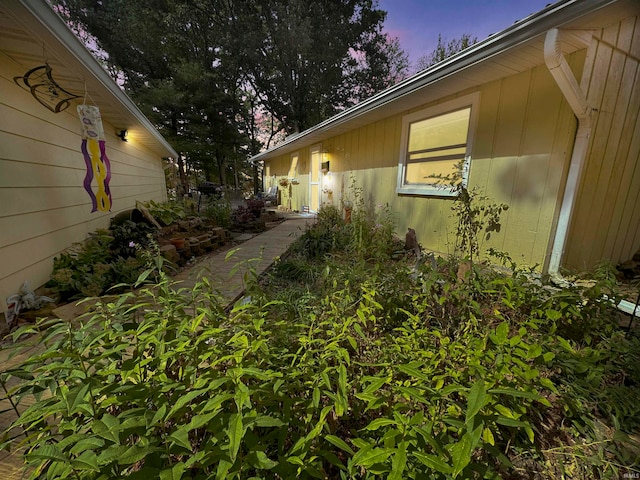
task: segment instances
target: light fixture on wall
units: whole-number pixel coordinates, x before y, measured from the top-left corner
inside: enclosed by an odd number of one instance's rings
[[[128,141],[126,137],[127,137],[128,131],[125,129],[121,129],[116,132],[116,136],[120,138],[123,142],[127,142]]]
[[[321,170],[323,174],[327,174],[329,172],[330,168],[330,162],[328,161],[324,162],[322,162],[321,166]]]

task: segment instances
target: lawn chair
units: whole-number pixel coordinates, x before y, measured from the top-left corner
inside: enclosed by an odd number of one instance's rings
[[[271,206],[272,205],[277,204],[278,189],[277,184],[273,186],[268,188],[267,191],[258,194],[258,198],[259,198],[265,201],[265,205]]]

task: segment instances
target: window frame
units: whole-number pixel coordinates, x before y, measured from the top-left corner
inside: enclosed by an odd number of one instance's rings
[[[463,96],[404,116],[402,120],[401,140],[396,191],[396,194],[444,197],[452,197],[457,196],[457,190],[449,186],[433,184],[405,184],[410,125],[417,122],[426,120],[469,107],[471,108],[467,133],[466,147],[464,156],[465,160],[462,175],[463,186],[467,187],[471,160],[471,156],[477,125],[477,120],[480,92]]]

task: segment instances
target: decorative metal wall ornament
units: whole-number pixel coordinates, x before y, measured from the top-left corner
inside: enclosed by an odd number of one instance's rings
[[[58,113],[64,110],[70,106],[70,100],[79,98],[79,95],[72,94],[60,86],[52,77],[52,69],[46,62],[46,64],[33,68],[21,76],[14,77],[14,82],[20,86],[27,89],[38,102],[54,113]]]
[[[106,145],[104,131],[99,108],[95,106],[82,105],[76,107],[81,122],[82,136],[81,148],[87,169],[83,184],[92,201],[92,212],[99,211],[107,212],[111,210],[112,200],[109,184],[111,179],[110,162],[106,154]],[[98,190],[94,193],[92,189],[92,183],[94,178]]]

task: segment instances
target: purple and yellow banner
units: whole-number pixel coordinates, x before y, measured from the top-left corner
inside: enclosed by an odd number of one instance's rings
[[[105,137],[100,112],[97,106],[78,105],[77,110],[81,122],[82,134],[82,142],[81,147],[87,170],[83,184],[92,201],[92,212],[99,211],[107,212],[111,210],[112,200],[109,185],[111,176],[109,159],[106,154]],[[96,188],[95,194],[92,188],[94,177]]]

